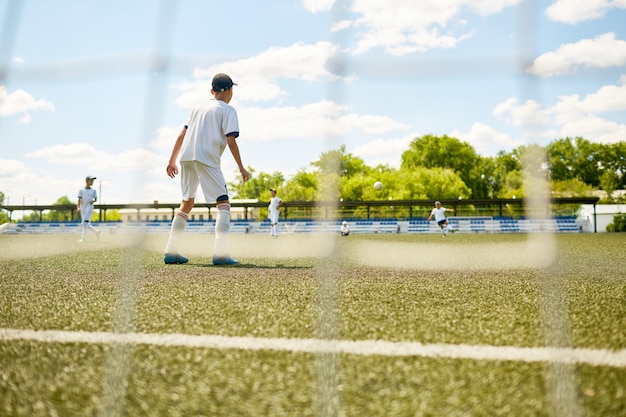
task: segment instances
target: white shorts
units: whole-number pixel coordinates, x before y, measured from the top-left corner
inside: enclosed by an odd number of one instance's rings
[[[268,217],[271,223],[274,224],[278,223],[279,219],[279,214],[278,210],[274,211],[273,210],[269,210]]]
[[[198,187],[201,187],[206,203],[212,203],[216,202],[217,198],[224,195],[228,195],[226,183],[221,169],[212,167],[197,161],[183,161],[181,164],[181,183],[182,197],[183,201],[187,201],[191,198],[195,199]]]
[[[90,221],[93,214],[93,207],[91,204],[90,207],[86,209],[82,209],[80,213],[81,213],[81,221],[84,222],[88,222]]]

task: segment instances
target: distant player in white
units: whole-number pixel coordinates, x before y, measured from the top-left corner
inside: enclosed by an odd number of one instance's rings
[[[97,193],[95,189],[91,188],[96,177],[92,176],[87,176],[85,179],[86,184],[84,188],[80,189],[78,193],[77,211],[81,214],[82,232],[82,238],[77,242],[86,242],[86,239],[88,230],[92,230],[96,235],[98,239],[100,233],[90,222],[94,208],[94,204],[97,200]]]
[[[270,188],[271,197],[270,202],[268,208],[268,217],[270,221],[271,225],[271,237],[277,238],[278,236],[279,209],[283,205],[283,200],[276,195],[276,191],[274,188]]]
[[[456,210],[447,208],[441,207],[441,203],[437,200],[435,203],[435,208],[432,210],[430,215],[427,220],[430,221],[434,215],[436,222],[440,227],[444,238],[447,233],[449,226],[445,214],[446,211],[454,212]],[[454,233],[456,231],[453,229],[450,230]]]
[[[350,229],[346,221],[343,221],[340,230],[341,236],[348,236],[350,233]]]

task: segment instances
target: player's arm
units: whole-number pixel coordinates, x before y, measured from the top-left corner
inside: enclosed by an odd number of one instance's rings
[[[82,197],[79,196],[78,198],[77,205],[77,211],[81,211],[82,201]]]
[[[454,209],[446,208],[446,211],[455,212],[455,210]]]
[[[187,130],[187,126],[184,127],[179,134],[174,145],[166,170],[168,176],[172,178],[178,174],[179,170],[176,164],[176,160],[181,149],[184,138]]]
[[[242,163],[240,154],[238,146],[236,141],[237,135],[235,134],[231,134],[227,136],[227,143],[233,157],[238,167],[244,181],[247,181],[249,178],[249,172],[245,168]]]

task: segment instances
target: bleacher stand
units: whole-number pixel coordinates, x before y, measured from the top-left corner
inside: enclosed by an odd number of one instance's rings
[[[538,219],[499,217],[490,218],[486,217],[460,217],[452,216],[448,218],[450,226],[460,233],[533,233],[537,232],[574,233],[581,232],[575,217],[561,217]],[[420,218],[400,222],[395,219],[380,219],[364,220],[346,219],[352,234],[387,234],[398,233],[421,234],[442,233],[436,222]],[[80,233],[80,222],[20,222],[6,224],[0,229],[0,233],[13,234]],[[103,233],[170,233],[171,220],[156,221],[104,222],[95,222],[94,226]],[[280,234],[307,233],[339,233],[342,220],[285,220],[280,222]],[[268,219],[260,222],[245,220],[232,220],[230,226],[231,233],[270,234],[270,226]],[[185,233],[215,233],[215,221],[210,220],[189,221],[185,229]]]

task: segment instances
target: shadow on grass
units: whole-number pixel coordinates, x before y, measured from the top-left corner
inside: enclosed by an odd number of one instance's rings
[[[242,263],[238,265],[214,265],[211,263],[203,263],[191,264],[191,263],[187,265],[200,267],[221,268],[251,269],[277,269],[296,270],[300,270],[311,269],[315,266],[289,265],[283,264],[281,263],[273,265],[260,265],[252,263]]]

